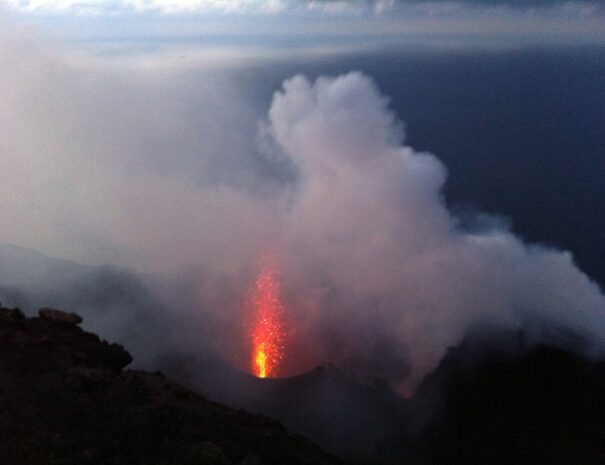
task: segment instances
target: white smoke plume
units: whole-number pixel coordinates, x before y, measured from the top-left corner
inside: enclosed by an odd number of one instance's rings
[[[298,294],[305,295],[322,284],[315,276],[324,276],[338,292],[340,315],[333,316],[335,302],[325,301],[318,304],[319,321],[338,319],[337,331],[346,348],[343,355],[366,356],[369,367],[384,362],[385,353],[373,353],[387,340],[391,345],[391,357],[398,355],[394,348],[400,346],[409,358],[413,379],[434,367],[448,346],[456,343],[471,324],[482,321],[522,328],[539,321],[575,332],[598,344],[605,333],[605,300],[598,287],[576,268],[570,253],[527,245],[506,230],[494,229],[474,233],[461,231],[445,207],[440,194],[445,178],[445,169],[435,156],[415,152],[402,144],[401,126],[370,79],[356,72],[334,79],[320,78],[314,84],[300,76],[285,82],[283,91],[276,94],[269,115],[271,135],[300,171],[300,181],[284,226],[283,247],[296,276],[303,275]]]
[[[540,339],[545,326],[579,335],[596,351],[605,337],[605,296],[575,265],[570,253],[526,244],[505,229],[493,227],[471,232],[463,230],[447,209],[441,195],[447,172],[437,157],[405,147],[403,127],[370,77],[355,72],[335,78],[322,77],[313,82],[300,75],[286,81],[274,96],[267,118],[249,102],[234,73],[112,67],[50,51],[37,39],[3,24],[0,36],[0,241],[37,249],[50,254],[91,264],[114,263],[146,271],[181,274],[196,282],[199,307],[182,310],[189,318],[218,321],[214,338],[203,342],[187,337],[175,337],[195,352],[197,344],[205,344],[240,365],[245,365],[246,330],[243,300],[264,255],[275,256],[292,327],[287,370],[295,372],[323,362],[339,363],[368,376],[386,377],[393,385],[413,384],[437,364],[448,346],[457,343],[472,324],[486,322],[526,329]]]

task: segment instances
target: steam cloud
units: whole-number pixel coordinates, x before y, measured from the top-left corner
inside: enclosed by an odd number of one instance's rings
[[[292,331],[286,370],[293,373],[323,362],[342,363],[363,376],[386,378],[393,385],[413,384],[437,364],[447,347],[458,342],[469,327],[482,321],[525,329],[538,339],[553,337],[551,328],[583,337],[589,350],[598,351],[605,334],[605,296],[575,265],[570,253],[524,243],[504,228],[491,223],[472,231],[464,229],[444,205],[442,192],[447,170],[435,156],[405,147],[403,127],[369,77],[355,72],[335,78],[320,77],[313,83],[303,76],[291,77],[274,96],[266,119],[238,85],[237,70],[182,71],[159,68],[123,68],[51,51],[35,38],[3,23],[0,38],[0,240],[90,264],[115,263],[147,272],[164,273],[193,284],[195,299],[172,309],[175,322],[184,318],[212,326],[204,340],[176,333],[174,337],[192,353],[207,348],[244,367],[248,360],[245,306],[242,302],[264,255],[271,254],[278,264]],[[161,342],[148,350],[165,350]]]

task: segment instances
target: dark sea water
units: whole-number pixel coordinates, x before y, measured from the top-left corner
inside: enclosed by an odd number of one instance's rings
[[[407,143],[416,149],[434,153],[447,165],[449,175],[445,191],[447,203],[456,211],[475,209],[508,217],[515,232],[530,242],[542,243],[573,251],[578,265],[605,288],[605,48],[591,47],[575,48],[538,48],[513,51],[481,52],[394,51],[333,58],[304,63],[292,62],[265,70],[257,69],[242,75],[256,89],[259,102],[269,102],[273,91],[279,87],[283,79],[299,72],[312,77],[322,74],[334,75],[357,69],[373,77],[383,93],[391,98],[392,107],[406,125]]]

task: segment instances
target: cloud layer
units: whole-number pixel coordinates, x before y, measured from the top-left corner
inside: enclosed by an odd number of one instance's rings
[[[41,11],[39,10],[87,13],[151,12],[156,13],[209,12],[242,13],[276,13],[289,9],[334,11],[357,10],[369,8],[378,10],[386,6],[392,6],[393,2],[380,0],[372,1],[303,1],[281,0],[111,0],[93,0],[85,2],[74,0],[4,0],[5,3],[14,8],[26,11]]]
[[[56,11],[95,14],[141,12],[163,13],[206,12],[241,13],[271,14],[287,11],[319,11],[331,13],[364,12],[381,13],[387,11],[391,12],[407,5],[422,3],[428,6],[444,6],[450,10],[455,9],[466,3],[477,5],[506,5],[517,8],[530,8],[541,6],[566,4],[602,5],[602,0],[574,2],[562,0],[469,0],[458,2],[447,2],[443,1],[429,2],[417,0],[235,0],[92,0],[85,2],[74,0],[3,0],[3,2],[13,8],[24,11]]]
[[[382,48],[436,47],[441,48],[513,48],[539,45],[576,44],[601,44],[605,42],[605,16],[602,1],[585,2],[535,1],[524,2],[491,0],[454,2],[378,1],[219,0],[128,0],[79,2],[74,0],[0,0],[0,6],[20,21],[34,22],[59,37],[107,56],[165,52],[180,55],[189,55],[210,50],[253,53],[272,53],[313,50],[324,53],[360,51],[375,51]]]
[[[116,263],[148,271],[176,274],[195,284],[197,303],[186,310],[190,318],[216,322],[214,338],[202,342],[182,339],[192,353],[200,343],[245,367],[247,340],[245,296],[265,255],[275,257],[292,330],[286,371],[293,373],[323,362],[341,363],[363,376],[387,378],[395,387],[416,383],[472,325],[484,322],[526,329],[538,341],[569,332],[585,339],[588,350],[598,351],[605,335],[605,296],[575,265],[570,253],[525,244],[504,228],[492,225],[473,231],[463,230],[444,204],[441,193],[447,170],[434,155],[417,152],[406,146],[402,126],[369,76],[356,73],[310,80],[303,76],[293,77],[275,94],[266,117],[243,95],[237,76],[224,72],[196,73],[168,70],[153,72],[70,61],[19,31],[9,27],[0,29],[0,216],[5,219],[0,240],[89,263]]]

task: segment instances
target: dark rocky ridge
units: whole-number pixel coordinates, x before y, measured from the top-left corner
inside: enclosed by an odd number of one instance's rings
[[[281,419],[290,429],[305,434],[340,457],[359,464],[418,465],[442,464],[593,465],[605,463],[605,362],[584,358],[578,340],[557,347],[533,344],[522,332],[480,328],[449,352],[410,399],[398,398],[383,385],[362,385],[334,367],[325,367],[291,379],[260,380],[242,375],[228,377],[213,368],[200,369],[211,385],[218,377],[228,380],[208,396]],[[79,317],[45,308],[37,318],[25,318],[21,312],[0,307],[0,465],[43,464],[184,464],[261,465],[334,464],[341,463],[301,437],[290,434],[276,421],[210,402],[159,374],[124,370],[132,358],[121,346],[110,344],[79,328]]]
[[[582,340],[557,332],[550,345],[539,344],[523,331],[487,326],[471,328],[464,341],[449,350],[436,369],[428,375],[410,399],[400,398],[382,384],[362,385],[336,367],[327,366],[293,378],[261,380],[242,374],[219,377],[228,380],[215,389],[199,384],[198,390],[228,405],[237,406],[278,419],[291,430],[305,435],[328,451],[352,463],[367,465],[598,465],[605,463],[605,361],[588,358]]]
[[[121,346],[101,341],[98,337],[79,328],[77,317],[47,309],[34,318],[26,318],[18,309],[12,310],[0,307],[0,461],[3,465],[42,464],[80,465],[85,464],[221,464],[259,465],[268,464],[339,464],[338,460],[326,454],[302,437],[290,434],[277,422],[268,418],[225,407],[209,401],[170,381],[160,374],[123,370],[133,359]]]
[[[433,464],[488,465],[595,465],[605,463],[605,361],[588,359],[579,352],[566,347],[530,343],[522,332],[506,332],[492,333],[483,329],[482,334],[469,335],[459,346],[450,349],[439,365],[420,385],[413,401],[420,405],[431,405],[432,419],[417,440],[424,448],[425,462]]]

